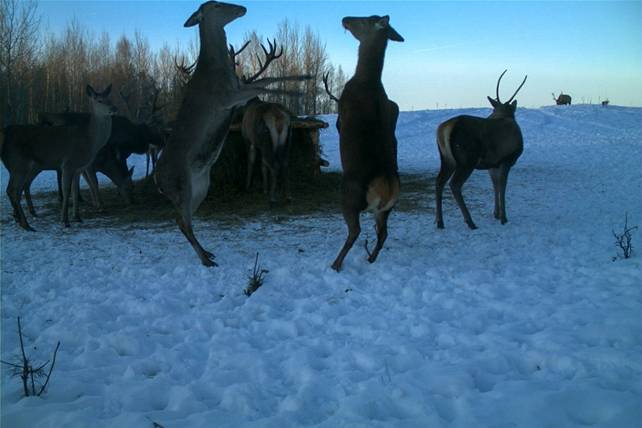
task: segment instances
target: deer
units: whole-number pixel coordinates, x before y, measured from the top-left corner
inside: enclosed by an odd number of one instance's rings
[[[400,188],[397,161],[397,143],[395,132],[399,111],[397,104],[389,100],[381,81],[386,47],[389,40],[403,43],[404,39],[390,24],[387,16],[348,17],[342,18],[342,24],[359,42],[358,60],[354,76],[347,82],[339,100],[339,129],[341,162],[343,171],[342,182],[341,210],[348,229],[347,239],[331,267],[337,272],[341,270],[344,259],[360,234],[360,213],[367,209],[374,211],[376,225],[377,243],[371,253],[366,239],[365,245],[369,263],[375,262],[387,238],[387,224],[389,215],[398,200]]]
[[[499,90],[501,80],[507,70],[505,70],[498,79],[496,90],[496,98],[487,97],[494,111],[486,118],[464,115],[452,118],[440,124],[437,130],[437,142],[441,163],[440,171],[436,179],[436,224],[439,229],[443,229],[442,200],[444,186],[449,179],[452,193],[469,228],[473,230],[477,228],[465,204],[461,190],[463,185],[475,169],[480,170],[488,170],[493,184],[495,201],[494,216],[502,225],[507,223],[505,204],[505,193],[509,171],[523,152],[523,140],[521,130],[515,119],[517,101],[512,101],[526,82],[527,76],[507,102],[500,101]]]
[[[99,209],[103,208],[98,187],[96,173],[100,172],[107,176],[117,187],[119,192],[127,204],[132,204],[133,184],[131,178],[133,174],[133,167],[128,169],[127,160],[131,154],[146,154],[150,146],[163,146],[163,137],[156,127],[145,123],[135,124],[125,116],[115,115],[112,118],[112,131],[108,142],[97,154],[93,162],[82,173],[89,186],[94,206]],[[44,112],[39,114],[40,123],[53,126],[76,125],[87,124],[90,119],[90,115],[86,113],[67,112],[63,113],[48,113]],[[58,171],[59,183],[60,192],[60,174]]]
[[[261,154],[261,165],[264,194],[268,194],[268,181],[269,183],[269,202],[271,206],[276,204],[276,191],[279,181],[287,201],[291,200],[288,178],[288,165],[290,146],[290,136],[291,114],[282,104],[261,101],[258,98],[247,103],[241,124],[241,133],[248,146],[248,160],[246,186],[246,190],[250,189],[257,151]]]
[[[559,96],[556,97],[553,92],[552,94],[554,99],[556,103],[556,105],[571,105],[571,103],[572,99],[570,95],[560,92]]]
[[[73,220],[81,221],[78,210],[78,191],[71,183],[78,180],[81,172],[90,165],[97,153],[107,142],[111,134],[112,122],[112,115],[116,113],[116,108],[110,100],[111,84],[102,92],[96,92],[90,85],[86,85],[86,94],[90,100],[92,113],[88,122],[80,126],[62,126],[50,127],[39,125],[16,125],[7,127],[4,131],[4,141],[2,147],[1,158],[10,175],[6,190],[12,205],[17,223],[26,231],[35,231],[29,224],[20,203],[21,196],[26,184],[31,182],[42,170],[60,169],[62,174],[62,184],[63,198],[61,212],[61,220],[65,227],[70,227],[68,210],[69,194],[72,193],[73,205]]]
[[[603,107],[607,107],[609,104],[609,100],[608,99],[601,101],[602,108]]]
[[[206,196],[210,185],[210,172],[221,152],[236,108],[262,93],[285,93],[267,88],[270,84],[288,80],[300,81],[307,80],[311,76],[288,76],[276,78],[262,78],[246,83],[241,82],[235,72],[235,67],[228,53],[224,26],[247,13],[245,7],[227,3],[209,1],[202,4],[185,22],[184,27],[199,26],[200,49],[196,65],[186,85],[184,96],[173,131],[158,160],[153,175],[158,190],[170,200],[176,210],[178,227],[189,242],[203,264],[208,267],[216,266],[215,255],[203,248],[193,232],[192,217]],[[271,60],[266,57],[266,65]]]

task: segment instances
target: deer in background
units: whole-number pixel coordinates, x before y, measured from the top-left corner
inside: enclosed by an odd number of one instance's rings
[[[556,105],[571,105],[571,103],[572,99],[570,95],[560,92],[559,96],[557,97],[552,93],[554,99],[556,103]]]
[[[436,221],[438,229],[444,228],[442,212],[442,197],[445,184],[450,178],[450,188],[467,224],[470,229],[477,229],[465,204],[461,191],[463,185],[475,169],[488,170],[493,184],[495,200],[494,217],[503,224],[507,222],[505,206],[505,192],[509,171],[523,152],[523,140],[520,128],[515,119],[517,101],[513,100],[526,81],[526,77],[508,101],[501,103],[499,95],[499,86],[506,69],[497,80],[496,99],[487,97],[493,108],[492,114],[487,118],[482,118],[464,115],[452,118],[439,125],[437,132],[437,141],[441,162],[440,172],[436,180]]]
[[[608,99],[601,101],[602,108],[603,107],[607,107],[609,104],[609,100]]]
[[[344,17],[341,24],[359,41],[358,62],[354,76],[347,82],[339,100],[339,128],[341,161],[343,170],[342,189],[342,213],[348,228],[348,237],[331,267],[339,272],[345,257],[360,234],[360,213],[367,208],[374,211],[376,224],[377,244],[371,253],[365,243],[370,264],[375,261],[387,237],[387,223],[390,212],[397,202],[400,186],[397,164],[397,141],[395,135],[396,124],[399,112],[398,106],[388,98],[381,81],[386,47],[389,40],[403,42],[404,40],[389,23],[389,16],[371,16],[367,17]]]
[[[290,136],[291,114],[285,107],[280,104],[260,101],[258,98],[249,102],[246,107],[241,124],[241,132],[248,145],[248,167],[246,183],[246,191],[250,188],[257,151],[260,153],[264,194],[268,194],[268,182],[269,184],[269,201],[271,206],[276,203],[276,187],[280,183],[286,200],[290,200],[288,173],[288,165],[290,146]]]
[[[34,230],[28,223],[20,203],[21,195],[27,184],[42,171],[60,169],[62,173],[62,186],[63,196],[61,216],[63,225],[70,227],[68,212],[69,194],[73,192],[73,219],[80,221],[78,210],[78,194],[76,186],[72,186],[72,181],[77,181],[81,172],[90,165],[96,154],[107,142],[111,134],[112,116],[117,110],[109,99],[111,84],[105,91],[98,93],[88,84],[85,92],[91,101],[92,112],[88,124],[80,126],[62,126],[50,127],[38,125],[16,125],[5,128],[1,157],[10,175],[7,192],[14,210],[14,215],[18,224],[26,230]]]
[[[202,4],[185,22],[184,27],[199,26],[200,48],[198,59],[193,73],[186,86],[185,93],[172,133],[158,161],[153,176],[159,191],[172,202],[178,214],[177,224],[205,266],[215,266],[214,254],[204,249],[198,241],[193,231],[192,216],[207,194],[210,183],[210,172],[222,149],[236,108],[262,93],[277,92],[265,88],[270,84],[287,80],[307,80],[311,76],[297,76],[258,79],[248,84],[242,84],[235,72],[235,68],[228,52],[225,25],[246,14],[246,7],[213,1],[209,1]]]

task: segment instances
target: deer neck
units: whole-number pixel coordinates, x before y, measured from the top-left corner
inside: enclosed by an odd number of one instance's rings
[[[385,51],[387,46],[387,39],[380,39],[376,39],[360,43],[359,48],[358,61],[355,76],[358,80],[367,81],[373,81],[380,82],[384,64]]]
[[[90,117],[89,127],[92,138],[92,143],[95,150],[98,150],[104,146],[111,135],[112,125],[112,116],[108,114],[97,114],[94,110]]]
[[[226,34],[223,28],[219,26],[209,25],[203,23],[199,26],[200,42],[200,50],[195,73],[203,72],[208,73],[212,70],[220,70],[231,71],[233,74],[233,69],[227,48],[227,43]]]

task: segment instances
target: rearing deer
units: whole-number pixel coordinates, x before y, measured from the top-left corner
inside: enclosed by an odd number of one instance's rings
[[[348,228],[348,237],[331,267],[339,272],[345,257],[360,234],[360,212],[369,208],[375,212],[377,242],[371,254],[366,246],[371,264],[375,261],[387,237],[387,219],[398,198],[400,186],[397,164],[397,143],[395,131],[399,110],[397,105],[388,98],[381,81],[386,47],[389,40],[401,42],[405,40],[389,25],[389,16],[372,16],[368,17],[344,17],[341,24],[359,41],[359,55],[355,74],[346,84],[339,101],[339,126],[341,162],[343,170],[342,191],[342,212]]]
[[[184,96],[172,134],[159,159],[154,172],[154,178],[160,192],[169,198],[176,208],[178,215],[177,222],[180,229],[190,243],[204,265],[215,266],[214,254],[204,249],[195,237],[192,226],[192,216],[207,194],[210,183],[210,171],[222,150],[235,109],[261,93],[275,92],[265,88],[270,84],[286,80],[307,80],[310,76],[301,76],[259,79],[244,85],[239,81],[229,54],[224,26],[247,13],[245,7],[214,1],[209,1],[202,4],[185,22],[184,27],[199,26],[200,50],[196,67],[186,87]]]
[[[111,134],[112,121],[111,117],[117,110],[108,98],[111,90],[111,85],[101,93],[96,93],[91,86],[87,85],[86,92],[91,101],[92,113],[88,122],[80,126],[58,126],[54,127],[30,125],[16,125],[5,128],[1,156],[3,161],[10,174],[7,193],[13,207],[16,220],[20,226],[27,230],[33,231],[27,220],[20,204],[20,199],[25,186],[43,170],[59,169],[62,173],[62,183],[63,199],[61,217],[65,226],[69,227],[68,209],[69,195],[72,191],[72,181],[78,181],[80,172],[92,162],[97,152],[105,145]],[[73,218],[79,221],[77,187],[73,185]]]
[[[441,162],[440,172],[436,180],[436,222],[438,228],[444,228],[442,212],[442,197],[445,184],[450,178],[451,190],[469,228],[477,229],[465,204],[461,191],[463,185],[475,169],[488,170],[493,184],[495,199],[494,215],[503,225],[507,222],[505,206],[505,195],[508,173],[523,151],[523,140],[520,128],[515,119],[516,101],[512,101],[526,81],[527,76],[508,101],[501,102],[499,96],[499,86],[506,69],[497,80],[496,99],[487,97],[493,108],[492,114],[487,118],[482,118],[464,115],[455,117],[439,125],[437,132],[437,141]]]

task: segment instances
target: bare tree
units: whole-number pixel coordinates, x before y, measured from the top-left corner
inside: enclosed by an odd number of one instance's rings
[[[19,110],[24,110],[25,98],[25,90],[28,86],[29,82],[16,83],[13,78],[23,71],[31,69],[38,46],[38,40],[37,35],[40,22],[40,18],[37,12],[37,3],[32,0],[0,0],[0,73],[3,77],[3,83],[0,110],[5,123],[18,120]]]

